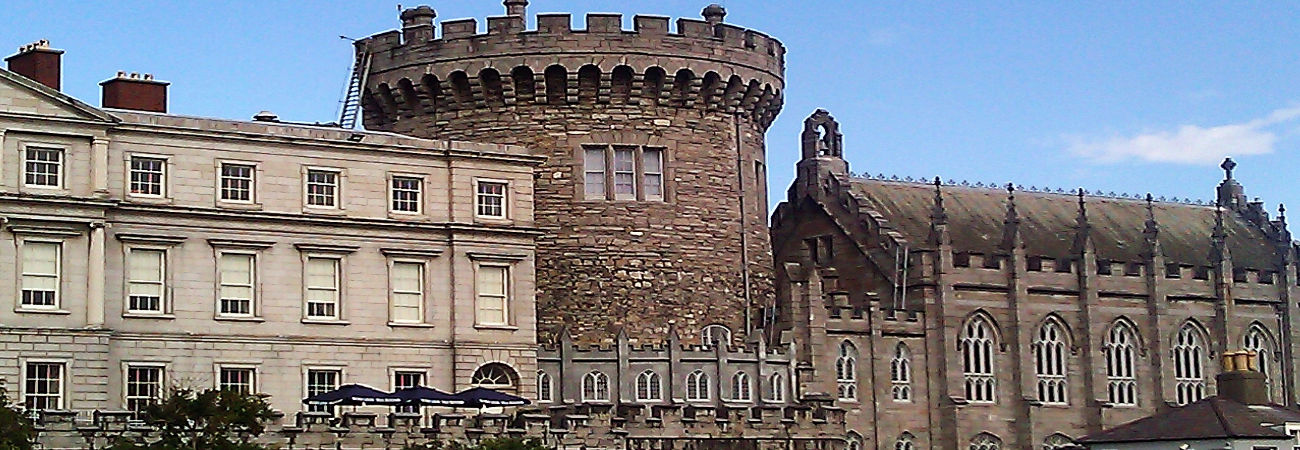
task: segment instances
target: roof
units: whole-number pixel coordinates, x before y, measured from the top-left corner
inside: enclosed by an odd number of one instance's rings
[[[989,254],[998,252],[1002,241],[1008,200],[1007,191],[999,189],[944,185],[941,189],[953,251]],[[1078,199],[1075,195],[1019,191],[1015,193],[1016,209],[1021,222],[1020,231],[1027,255],[1060,258],[1073,255],[1079,212]],[[1085,205],[1093,243],[1098,259],[1118,261],[1142,261],[1146,237],[1147,203],[1143,200],[1085,196]],[[851,178],[853,190],[917,248],[928,246],[935,189],[934,185],[860,178]],[[1159,232],[1158,239],[1165,262],[1201,266],[1210,265],[1210,252],[1216,213],[1214,206],[1153,201],[1152,208]],[[1276,259],[1272,244],[1261,229],[1232,211],[1225,209],[1223,216],[1228,248],[1235,266],[1259,269],[1274,268]]]
[[[1213,396],[1185,406],[1171,409],[1095,434],[1077,439],[1078,443],[1104,443],[1240,438],[1271,439],[1293,439],[1287,433],[1263,425],[1268,424],[1280,425],[1289,422],[1300,422],[1300,411],[1289,409],[1276,405],[1247,405],[1219,396]]]

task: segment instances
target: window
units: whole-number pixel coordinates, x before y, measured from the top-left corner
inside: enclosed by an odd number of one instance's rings
[[[508,301],[508,282],[509,268],[505,266],[487,265],[480,265],[478,269],[477,292],[477,311],[478,323],[482,325],[508,325],[507,311]]]
[[[253,203],[253,196],[255,166],[247,164],[227,163],[222,163],[220,167],[220,200],[228,202]]]
[[[603,372],[593,371],[584,375],[582,382],[582,398],[584,402],[589,401],[610,401],[609,388],[609,379]]]
[[[550,375],[543,371],[537,371],[538,402],[553,402],[552,381]]]
[[[141,412],[149,405],[154,403],[161,398],[163,382],[163,367],[144,365],[128,365],[126,370],[125,401],[125,409],[136,412]]]
[[[247,367],[219,367],[218,387],[220,390],[224,390],[248,394],[254,393],[255,389],[255,385],[254,381],[256,372],[255,368]]]
[[[916,450],[915,437],[908,432],[904,432],[897,439],[894,446],[894,450]]]
[[[255,255],[250,253],[221,252],[218,257],[219,295],[219,314],[225,316],[249,317],[254,315],[253,305],[255,294]]]
[[[22,281],[21,304],[22,308],[41,309],[57,309],[59,304],[59,293],[61,262],[61,243],[57,242],[29,241],[22,241]]]
[[[507,183],[503,182],[485,181],[477,181],[476,194],[476,214],[478,217],[491,218],[506,218],[505,208]]]
[[[60,410],[64,408],[64,374],[65,364],[61,362],[27,362],[24,369],[23,402],[25,409],[32,411],[47,410]]]
[[[1042,445],[1043,450],[1063,450],[1076,448],[1075,445],[1071,439],[1061,434],[1053,434],[1044,439],[1043,446]]]
[[[59,149],[32,147],[26,147],[24,154],[24,185],[31,187],[48,187],[57,188],[62,187],[61,171],[63,162],[63,151]]]
[[[326,208],[338,208],[339,204],[338,198],[339,194],[339,172],[330,170],[308,169],[306,183],[306,203],[309,207]]]
[[[391,304],[390,321],[398,323],[418,323],[423,322],[424,286],[425,263],[398,261],[391,265]]]
[[[417,214],[421,212],[422,194],[422,179],[417,177],[401,176],[393,176],[391,179],[391,211],[401,213],[408,213]]]
[[[775,373],[770,376],[768,390],[768,399],[773,402],[783,402],[784,398],[785,388],[783,376],[779,373]]]
[[[732,379],[732,400],[739,401],[752,401],[752,394],[750,378],[745,372],[737,372]]]
[[[506,391],[515,389],[517,376],[514,370],[505,364],[499,363],[489,363],[478,368],[471,377],[471,383],[476,386]]]
[[[425,373],[418,371],[395,371],[394,374],[393,386],[394,390],[423,386],[425,385]],[[408,413],[414,413],[419,412],[419,406],[411,405],[405,406],[398,406],[395,412]]]
[[[134,156],[130,157],[129,183],[129,191],[132,196],[161,197],[164,191],[164,176],[166,160],[161,158]]]
[[[1000,450],[1002,442],[999,438],[987,433],[980,433],[972,439],[969,446],[969,450]]]
[[[163,300],[165,293],[165,251],[157,249],[131,248],[128,253],[127,311],[133,313],[163,313]]]
[[[702,339],[702,343],[706,346],[713,347],[730,345],[731,341],[731,333],[730,329],[722,325],[715,324],[709,325],[703,328],[701,333]]]
[[[960,338],[959,347],[962,357],[966,399],[973,403],[992,403],[996,400],[994,369],[994,337],[993,330],[987,319],[982,316],[975,316],[968,321]]]
[[[1181,327],[1177,334],[1173,351],[1174,355],[1177,404],[1181,406],[1201,400],[1204,396],[1206,385],[1204,374],[1204,362],[1206,351],[1203,344],[1204,339],[1196,326],[1189,321]]]
[[[642,371],[637,377],[636,384],[636,393],[637,401],[662,401],[661,377],[655,372],[650,370]]]
[[[686,401],[706,401],[710,398],[709,385],[709,376],[700,370],[696,370],[688,375],[686,379]]]
[[[1127,321],[1118,321],[1111,328],[1107,335],[1105,346],[1107,369],[1108,399],[1111,404],[1117,406],[1137,406],[1135,367],[1136,345],[1136,334],[1132,326]]]
[[[846,450],[863,450],[863,439],[861,435],[855,432],[850,431],[846,440]]]
[[[664,149],[631,145],[590,145],[583,147],[582,154],[584,181],[584,198],[591,200],[641,200],[662,201],[665,196],[665,174]]]
[[[341,260],[336,258],[318,257],[308,257],[306,265],[306,318],[325,319],[338,319],[340,295],[339,270]]]
[[[1269,398],[1272,399],[1275,391],[1273,384],[1273,365],[1274,348],[1273,341],[1269,332],[1259,324],[1255,323],[1251,325],[1247,333],[1243,338],[1243,350],[1256,352],[1254,360],[1255,369],[1265,376],[1265,385]]]
[[[1039,329],[1034,344],[1036,374],[1038,378],[1037,382],[1038,400],[1045,404],[1056,405],[1068,404],[1067,391],[1067,347],[1064,326],[1054,317],[1050,317]]]
[[[911,379],[910,353],[906,344],[900,342],[895,349],[894,356],[890,363],[891,375],[892,397],[894,401],[903,402],[910,402],[912,398]]]
[[[854,345],[848,341],[842,341],[839,346],[839,353],[836,362],[837,395],[840,400],[849,401],[857,401],[857,378],[856,365],[857,351]]]
[[[342,376],[341,370],[337,369],[308,369],[306,376],[306,396],[309,397],[327,392],[333,391],[339,387]],[[333,405],[308,405],[308,411],[313,412],[333,412]]]

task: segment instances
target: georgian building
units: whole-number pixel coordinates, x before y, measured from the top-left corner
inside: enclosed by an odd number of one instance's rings
[[[303,396],[345,383],[361,383],[385,389],[420,383],[448,390],[484,384],[533,396],[536,359],[534,284],[533,168],[544,160],[518,147],[418,139],[386,133],[344,130],[337,127],[285,123],[265,112],[250,122],[197,118],[166,113],[167,84],[145,76],[121,74],[103,83],[103,108],[93,107],[59,92],[60,52],[38,42],[8,59],[10,70],[0,70],[0,290],[8,304],[0,309],[0,375],[11,397],[30,408],[86,411],[136,409],[169,386],[218,387],[268,393],[274,409],[293,414]]]
[[[1213,204],[1042,190],[856,176],[848,170],[839,125],[823,110],[805,120],[801,160],[788,199],[777,207],[772,224],[778,295],[769,315],[769,332],[792,337],[808,371],[800,374],[802,395],[828,393],[846,410],[850,439],[869,448],[932,448],[984,450],[1008,448],[1061,448],[1071,440],[1215,394],[1219,355],[1241,348],[1255,352],[1269,402],[1290,406],[1296,399],[1295,326],[1297,318],[1295,250],[1283,216],[1271,220],[1259,201],[1248,202],[1228,160]]]

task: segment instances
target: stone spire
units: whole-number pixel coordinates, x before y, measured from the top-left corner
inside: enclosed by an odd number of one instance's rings
[[[1086,191],[1082,188],[1077,189],[1077,208],[1076,223],[1075,227],[1076,231],[1075,245],[1076,251],[1083,252],[1089,244],[1090,240],[1091,227],[1087,213],[1087,209],[1085,197]]]
[[[1009,250],[1014,248],[1020,243],[1019,226],[1021,221],[1017,209],[1015,195],[1015,186],[1011,183],[1006,184],[1007,194],[1007,205],[1006,216],[1004,220],[1004,230],[1003,247]]]
[[[931,209],[931,220],[933,225],[947,225],[947,216],[943,201],[943,199],[941,187],[942,185],[940,177],[936,176],[933,181],[934,189],[934,196],[933,205]]]
[[[1147,215],[1147,219],[1145,223],[1145,232],[1150,236],[1158,235],[1158,225],[1155,218],[1153,202],[1154,200],[1152,193],[1148,193],[1145,198],[1145,204]]]

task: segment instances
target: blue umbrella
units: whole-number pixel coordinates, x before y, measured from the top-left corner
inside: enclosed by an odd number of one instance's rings
[[[401,405],[442,406],[462,406],[466,404],[466,401],[456,397],[451,394],[432,388],[420,386],[396,390],[392,395],[398,398]]]
[[[391,405],[399,403],[401,400],[393,395],[367,386],[356,384],[349,384],[341,386],[335,390],[314,395],[304,399],[302,403],[313,405],[333,405],[356,406],[379,405]]]
[[[470,407],[491,407],[518,406],[530,404],[530,401],[521,397],[481,387],[475,387],[455,394],[455,397],[465,401],[465,406]]]

